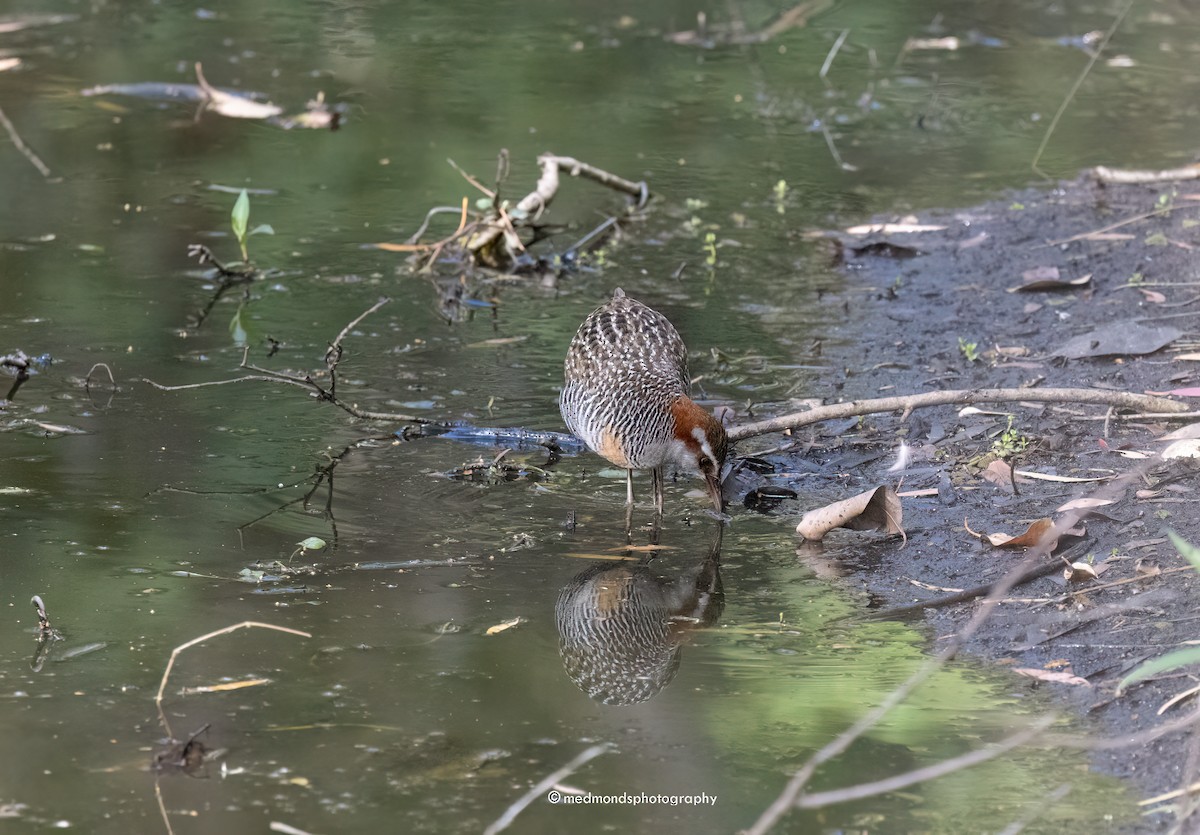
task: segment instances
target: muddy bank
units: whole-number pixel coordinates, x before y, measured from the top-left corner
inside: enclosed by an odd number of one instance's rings
[[[948,406],[797,431],[799,453],[773,455],[778,472],[794,475],[772,481],[798,489],[802,509],[902,478],[900,491],[924,493],[904,498],[905,545],[840,531],[819,546],[801,546],[801,558],[839,561],[847,573],[840,581],[862,589],[865,606],[885,610],[996,580],[1021,559],[1020,552],[995,549],[970,532],[1017,534],[1072,500],[1098,496],[1111,502],[1086,514],[1081,537],[1061,543],[1060,552],[1096,566],[1097,579],[1068,584],[1059,571],[1016,588],[967,647],[994,665],[1070,676],[1067,684],[1013,674],[1013,692],[1047,689],[1107,737],[1133,734],[1184,718],[1196,708],[1193,696],[1170,701],[1196,685],[1189,668],[1168,672],[1116,695],[1116,684],[1140,663],[1200,637],[1200,582],[1165,536],[1169,527],[1191,543],[1200,543],[1200,516],[1195,510],[1198,465],[1194,459],[1158,460],[1159,436],[1198,419],[1119,418],[1100,405],[1012,404],[965,416]],[[833,372],[823,381],[825,402],[937,390],[985,387],[1101,387],[1136,392],[1162,392],[1199,385],[1200,363],[1184,357],[1197,351],[1200,293],[1195,245],[1200,245],[1200,185],[1104,186],[1087,177],[1051,190],[1029,190],[974,208],[875,220],[943,228],[830,236],[831,257],[844,261],[849,311],[846,349],[832,348],[824,354]],[[1185,730],[1142,745],[1095,754],[1095,767],[1128,779],[1147,798],[1197,781],[1194,733]],[[911,617],[927,621],[935,647],[962,625],[979,605],[977,601],[927,609]],[[1018,477],[1016,484],[987,480],[986,465],[997,456],[1028,472],[1096,481],[1053,481]],[[1173,810],[1157,806],[1137,831],[1165,831],[1175,823]],[[903,473],[889,472],[902,439],[913,456]],[[1012,290],[1036,279],[1048,283],[1045,289]],[[1118,485],[1113,477],[1131,472],[1138,478]]]

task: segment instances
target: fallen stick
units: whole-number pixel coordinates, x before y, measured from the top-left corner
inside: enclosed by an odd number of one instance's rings
[[[736,441],[770,433],[798,428],[827,420],[896,411],[908,412],[916,408],[944,405],[968,405],[980,403],[1022,402],[1091,403],[1138,410],[1166,417],[1188,411],[1186,404],[1164,398],[1119,391],[1067,388],[1048,388],[1044,389],[986,389],[937,391],[911,395],[851,401],[829,405],[730,428],[728,432],[729,440]]]

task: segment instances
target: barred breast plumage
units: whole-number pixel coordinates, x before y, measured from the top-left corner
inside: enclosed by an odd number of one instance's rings
[[[656,507],[661,514],[664,466],[673,462],[704,477],[716,510],[723,510],[719,480],[729,444],[721,423],[691,400],[686,345],[667,317],[616,289],[612,299],[587,317],[570,344],[564,365],[565,379],[559,405],[567,427],[594,451],[628,472],[628,502],[632,504],[632,470],[650,469],[654,476]]]

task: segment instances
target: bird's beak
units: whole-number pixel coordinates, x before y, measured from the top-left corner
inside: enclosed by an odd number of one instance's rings
[[[720,473],[716,471],[711,471],[704,474],[707,490],[711,499],[712,499],[715,511],[719,514],[724,512],[724,502],[721,482]]]

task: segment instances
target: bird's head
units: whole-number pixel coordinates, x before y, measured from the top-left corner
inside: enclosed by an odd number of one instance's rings
[[[707,491],[718,514],[724,511],[721,483],[728,470],[727,459],[730,443],[721,421],[684,396],[673,407],[675,422],[675,435],[679,445],[679,464],[697,472],[705,479]]]

